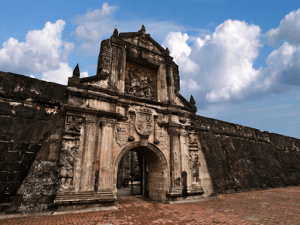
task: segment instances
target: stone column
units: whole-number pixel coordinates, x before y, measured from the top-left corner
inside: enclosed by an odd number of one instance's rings
[[[170,128],[170,171],[171,183],[170,194],[180,194],[182,193],[181,180],[181,165],[180,146],[180,135],[179,131],[175,128]]]
[[[114,134],[115,120],[113,119],[102,119],[101,122],[102,132],[100,152],[100,161],[98,189],[97,193],[101,195],[101,197],[113,197],[113,152]]]
[[[94,191],[95,176],[95,172],[94,167],[96,155],[96,150],[97,134],[98,126],[96,122],[96,117],[90,116],[86,116],[85,127],[84,144],[81,172],[80,187],[80,191]]]

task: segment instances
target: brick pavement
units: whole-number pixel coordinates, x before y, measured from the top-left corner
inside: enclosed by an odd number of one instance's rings
[[[165,204],[147,199],[132,197],[123,197],[118,206],[119,210],[115,211],[107,211],[49,216],[29,217],[10,219],[0,221],[0,225],[9,224],[85,224],[97,225],[124,224],[300,224],[300,187],[290,187],[286,188],[281,188],[258,191],[220,195],[218,199],[209,201],[171,205]]]

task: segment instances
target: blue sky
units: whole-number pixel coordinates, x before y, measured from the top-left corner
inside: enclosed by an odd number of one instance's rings
[[[198,108],[197,114],[280,134],[300,138],[300,72],[300,6],[298,1],[255,1],[212,0],[110,1],[45,1],[27,1],[1,0],[0,5],[0,44],[0,70],[22,74],[49,81],[65,84],[75,65],[79,63],[82,77],[95,75],[96,65],[101,40],[109,38],[117,25],[119,32],[138,31],[143,23],[147,31],[158,43],[169,48],[174,59],[179,66],[181,81],[181,94],[188,99],[192,93]]]

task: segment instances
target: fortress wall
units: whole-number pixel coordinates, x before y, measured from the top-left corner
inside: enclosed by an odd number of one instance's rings
[[[208,118],[197,116],[197,125],[200,129],[198,136],[201,143],[202,150],[205,156],[208,169],[210,173],[214,188],[215,193],[226,193],[238,191],[243,191],[255,189],[280,187],[284,186],[300,184],[300,140],[298,139],[272,133],[262,132],[256,129]]]
[[[66,87],[58,84],[42,81],[25,76],[10,73],[0,72],[0,209],[5,210],[8,206],[8,202],[12,203],[10,209],[13,210],[41,210],[48,207],[49,203],[53,202],[58,186],[57,169],[59,158],[59,153],[61,146],[61,139],[64,126],[63,104],[65,100]]]

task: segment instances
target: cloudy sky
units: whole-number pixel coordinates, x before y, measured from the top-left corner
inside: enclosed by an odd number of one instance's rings
[[[95,75],[97,59],[101,40],[110,38],[116,25],[120,32],[138,31],[144,23],[147,32],[161,45],[169,48],[175,62],[179,65],[181,89],[180,93],[189,100],[190,94],[194,96],[198,110],[197,114],[280,134],[300,138],[300,9],[299,0],[276,1],[262,0],[243,1],[239,0],[197,0],[105,1],[95,0],[77,1],[40,1],[30,0],[26,1],[2,0],[0,4],[0,44],[0,71],[12,72],[63,84],[67,84],[67,77],[71,76],[73,68],[79,62],[82,77]]]

